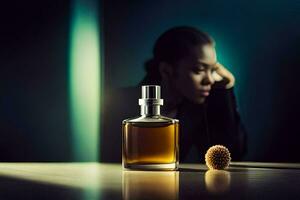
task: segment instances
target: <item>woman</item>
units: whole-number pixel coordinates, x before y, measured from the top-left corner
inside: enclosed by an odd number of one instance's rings
[[[221,144],[226,146],[230,150],[233,160],[240,160],[246,151],[246,135],[238,113],[233,89],[235,82],[234,76],[221,64],[217,60],[214,40],[207,34],[193,27],[175,27],[162,34],[155,43],[153,51],[153,58],[146,62],[145,66],[147,74],[140,84],[138,88],[127,89],[122,92],[118,91],[119,97],[114,99],[124,99],[121,94],[132,96],[133,100],[125,101],[136,103],[140,90],[140,85],[153,84],[160,85],[165,104],[162,108],[162,114],[169,117],[180,119],[180,162],[203,162],[206,150],[211,146],[217,144]],[[113,140],[117,143],[121,143],[116,138],[111,135],[107,139]],[[103,134],[108,131],[104,128]],[[103,161],[114,161],[108,159]],[[127,108],[132,108],[128,104]],[[132,116],[128,114],[127,117]]]

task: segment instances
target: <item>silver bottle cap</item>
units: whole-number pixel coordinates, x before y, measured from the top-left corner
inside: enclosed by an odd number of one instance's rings
[[[142,87],[142,98],[145,99],[153,98],[154,99],[160,99],[160,86],[156,85],[145,85],[143,86]]]
[[[139,105],[150,105],[148,104],[157,105],[163,105],[163,99],[161,99],[160,86],[158,85],[143,85],[142,88],[142,97],[143,98],[139,99]]]

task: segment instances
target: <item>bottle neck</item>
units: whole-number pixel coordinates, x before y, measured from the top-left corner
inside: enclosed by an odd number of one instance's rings
[[[141,105],[140,108],[140,114],[143,116],[155,116],[160,115],[160,105]]]

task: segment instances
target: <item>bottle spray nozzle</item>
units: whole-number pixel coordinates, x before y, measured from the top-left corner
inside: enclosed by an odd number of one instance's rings
[[[142,99],[150,99],[148,98],[155,99],[160,99],[160,86],[156,85],[145,85],[143,86],[142,87]]]
[[[158,85],[146,85],[142,86],[142,97],[143,98],[139,99],[139,105],[163,105],[163,99],[161,99],[160,90],[160,86]]]
[[[139,104],[141,107],[141,115],[159,115],[160,113],[160,106],[163,105],[163,99],[160,98],[160,86],[156,85],[146,85],[142,86],[142,97],[143,98],[139,99]]]

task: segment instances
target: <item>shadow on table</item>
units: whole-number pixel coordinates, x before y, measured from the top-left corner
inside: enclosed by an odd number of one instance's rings
[[[186,167],[181,167],[177,170],[180,172],[202,172],[204,173],[208,171],[210,169],[198,169]],[[244,172],[244,173],[248,171],[248,169],[246,168],[227,168],[229,169],[225,169],[225,171],[232,172]]]
[[[119,191],[113,190],[105,190],[105,192],[100,192],[96,189],[89,189],[64,186],[45,183],[34,181],[15,178],[10,177],[6,177],[0,176],[0,199],[10,199],[8,200],[15,199],[28,199],[33,200],[37,199],[50,200],[87,200],[94,199],[98,200],[104,199],[108,199],[112,200],[117,199],[122,199],[122,194],[120,189]]]

